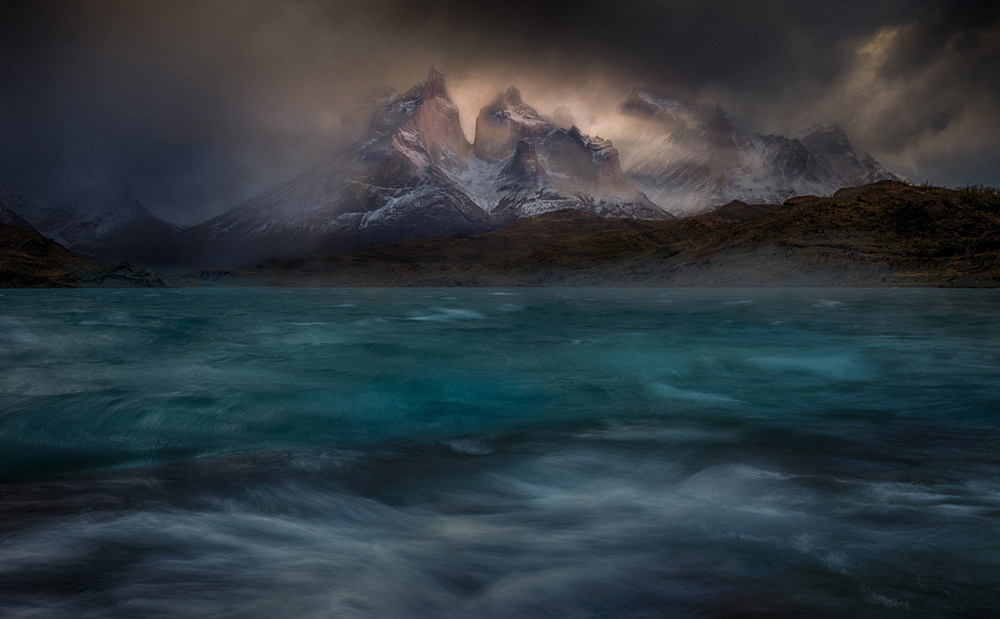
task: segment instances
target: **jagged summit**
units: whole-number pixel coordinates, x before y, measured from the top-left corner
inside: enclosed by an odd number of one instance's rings
[[[111,258],[149,256],[158,238],[179,237],[175,247],[190,250],[183,260],[192,265],[219,265],[354,249],[377,243],[439,235],[483,232],[518,219],[562,209],[634,219],[669,219],[675,214],[707,210],[731,201],[780,203],[794,195],[826,195],[843,186],[900,178],[852,145],[845,131],[837,125],[817,128],[801,140],[755,133],[724,109],[652,87],[634,86],[618,109],[637,130],[631,135],[616,137],[621,153],[610,140],[585,134],[564,106],[545,116],[527,103],[516,85],[504,89],[479,111],[471,145],[461,127],[459,111],[449,97],[444,70],[432,65],[425,79],[401,93],[387,87],[375,90],[342,118],[342,134],[354,139],[348,147],[315,168],[208,221],[182,231],[156,218],[133,198],[80,194],[77,201],[42,207],[7,188],[0,188],[3,204],[35,228],[81,253]],[[123,248],[135,253],[127,257],[108,253]],[[14,219],[0,205],[0,218]]]
[[[524,104],[520,90],[513,86],[510,86],[499,98],[508,106],[516,106]]]
[[[514,154],[508,160],[499,176],[506,178],[527,179],[537,183],[538,179],[546,179],[547,175],[539,163],[537,151],[532,138],[522,138],[518,143]]]
[[[460,168],[472,149],[461,127],[458,109],[452,102],[448,95],[443,71],[434,66],[424,81],[417,84],[401,95],[391,99],[375,114],[370,132],[356,143],[355,149],[368,157],[403,155],[413,165],[419,167],[434,165],[455,169]]]
[[[445,72],[440,68],[435,65],[432,65],[425,80],[411,88],[411,92],[419,91],[424,98],[441,98],[448,99],[448,95],[445,83]]]
[[[829,125],[812,127],[804,137],[800,139],[803,144],[812,149],[828,152],[854,150],[847,132],[837,123]]]
[[[675,214],[687,214],[705,211],[737,199],[749,203],[780,203],[795,195],[828,195],[839,188],[901,177],[884,168],[870,156],[855,149],[845,132],[837,125],[821,128],[801,140],[778,135],[762,135],[750,129],[719,105],[709,105],[653,88],[635,86],[619,107],[627,115],[649,121],[630,146],[635,154],[626,164],[626,178],[645,193],[659,206]]]
[[[458,110],[448,96],[443,70],[433,66],[426,79],[398,96],[390,98],[374,115],[370,130],[336,159],[186,232],[192,246],[201,250],[187,259],[192,264],[237,264],[246,261],[349,250],[377,243],[459,233],[478,233],[494,228],[492,217],[470,197],[464,184],[472,148],[462,131]]]
[[[530,137],[543,137],[556,128],[549,122],[541,117],[535,108],[524,103],[520,91],[511,85],[505,92],[501,93],[489,104],[482,108],[477,118],[473,153],[481,159],[490,160],[502,159],[512,154],[521,138]]]

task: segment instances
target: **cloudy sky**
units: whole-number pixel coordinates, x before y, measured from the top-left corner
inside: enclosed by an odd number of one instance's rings
[[[810,125],[840,122],[857,145],[911,180],[950,186],[968,183],[1000,184],[1000,3],[920,0],[843,0],[811,3],[801,0],[629,0],[471,2],[460,0],[32,0],[6,3],[0,11],[0,180],[32,193],[75,191],[88,186],[126,187],[156,213],[173,222],[194,223],[222,211],[318,163],[343,145],[342,117],[358,101],[384,84],[403,90],[422,79],[433,62],[443,67],[470,139],[475,115],[499,90],[514,83],[541,112],[568,104],[583,129],[614,131],[604,120],[633,84],[660,85],[720,105],[758,131],[800,137]]]

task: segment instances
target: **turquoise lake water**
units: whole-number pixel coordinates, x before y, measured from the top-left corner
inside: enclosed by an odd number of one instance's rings
[[[177,289],[0,291],[0,617],[498,617],[824,616],[992,616],[1000,600],[1000,292],[923,289]]]

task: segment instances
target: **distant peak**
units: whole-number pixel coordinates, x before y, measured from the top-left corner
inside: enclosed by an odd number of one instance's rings
[[[445,85],[445,74],[443,70],[436,65],[432,66],[425,81],[420,86],[425,98],[435,98],[437,97],[448,98],[447,91]]]
[[[435,81],[439,81],[444,82],[445,71],[433,63],[428,73],[427,82]]]
[[[532,107],[526,105],[523,100],[521,93],[516,87],[510,86],[506,91],[499,93],[493,101],[483,109],[487,110],[492,113],[508,111],[516,108],[529,109],[533,111]]]
[[[520,92],[515,86],[510,86],[503,94],[503,101],[509,105],[522,105],[523,103],[522,97]]]

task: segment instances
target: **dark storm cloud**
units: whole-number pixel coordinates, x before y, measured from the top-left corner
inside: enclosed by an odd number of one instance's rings
[[[362,93],[386,82],[401,89],[422,78],[431,62],[444,65],[467,124],[494,89],[513,82],[536,94],[576,92],[612,100],[635,82],[660,84],[719,101],[760,129],[794,133],[811,122],[840,121],[860,144],[909,174],[945,184],[968,181],[998,183],[1000,85],[997,73],[1000,9],[975,3],[902,0],[807,3],[798,1],[568,1],[481,3],[446,0],[311,0],[177,1],[72,0],[7,4],[0,16],[0,125],[5,141],[0,153],[0,178],[36,187],[74,187],[85,182],[127,185],[157,212],[185,222],[222,210],[325,158],[342,143],[340,117]]]

